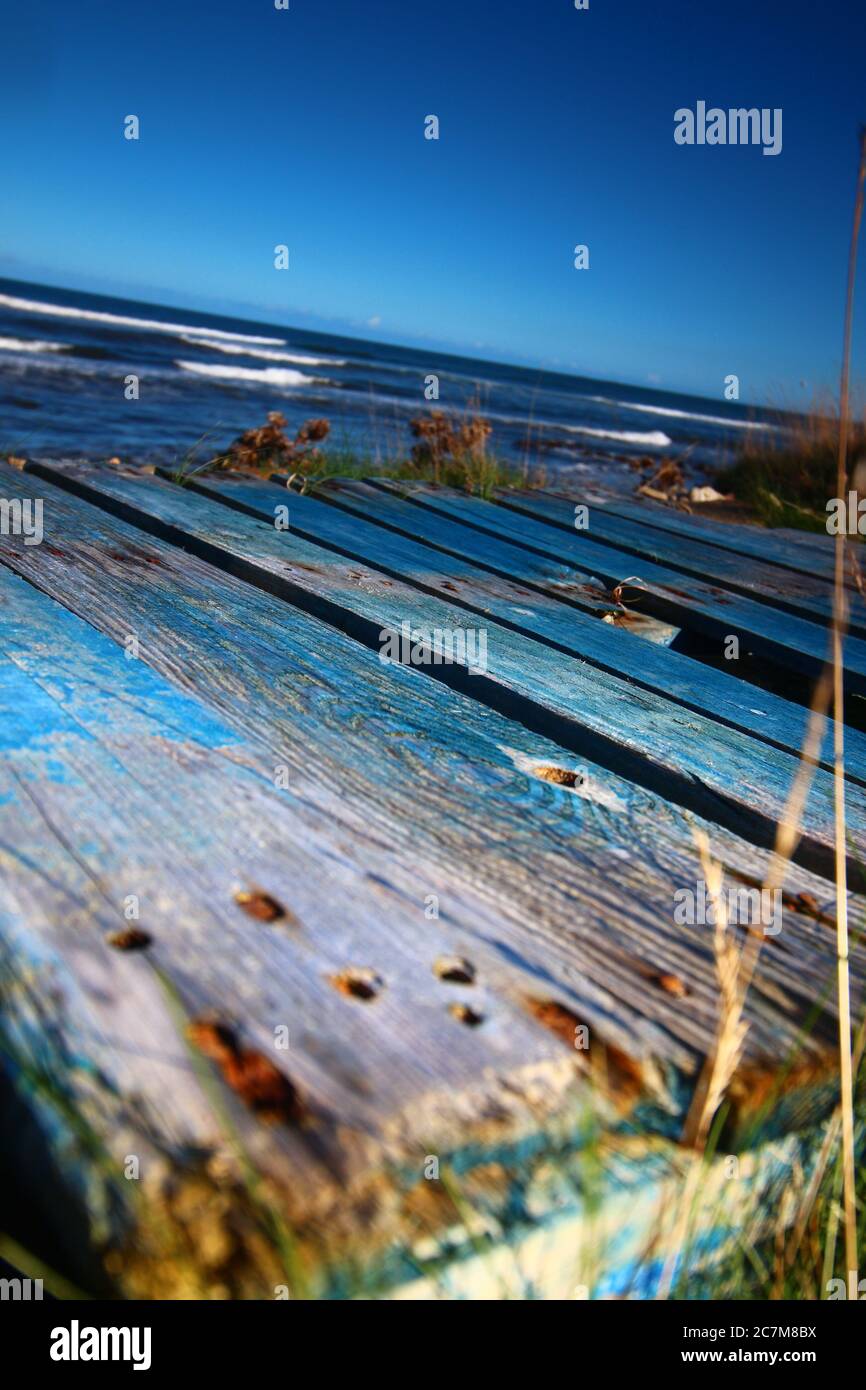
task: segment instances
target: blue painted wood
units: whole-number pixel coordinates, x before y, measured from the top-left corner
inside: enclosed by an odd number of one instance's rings
[[[728,635],[737,635],[749,649],[782,667],[813,677],[824,667],[828,652],[828,634],[824,627],[706,582],[680,574],[669,568],[596,542],[584,532],[568,531],[510,508],[423,483],[370,479],[371,483],[483,531],[511,541],[550,558],[566,562],[612,586],[637,575],[646,587],[627,589],[628,602],[683,626],[719,638],[720,649]],[[845,685],[852,692],[866,695],[866,642],[851,636],[845,642]]]
[[[635,612],[624,612],[600,583],[588,583],[585,576],[571,566],[554,562],[505,542],[496,542],[486,537],[479,542],[479,532],[451,521],[445,522],[437,515],[413,508],[408,509],[412,525],[407,526],[407,506],[397,497],[386,496],[379,490],[360,480],[331,478],[317,486],[313,495],[366,519],[428,544],[448,555],[470,561],[517,585],[540,591],[584,612],[613,621],[615,625],[660,645],[669,645],[680,631],[677,627]],[[208,492],[218,483],[224,500],[230,496],[233,480],[222,475],[203,475],[187,485]],[[273,474],[270,482],[283,488],[289,482],[286,474]],[[245,484],[256,487],[258,480],[246,477]],[[162,477],[172,477],[166,470],[157,470]]]
[[[804,747],[809,712],[804,708],[676,652],[647,651],[643,642],[635,643],[630,626],[599,629],[562,612],[557,624],[534,621],[536,611],[525,606],[534,599],[523,591],[518,625],[527,631],[707,715],[797,754]],[[328,481],[315,495],[353,515],[435,547],[453,559],[440,561],[445,585],[460,579],[460,598],[472,607],[484,607],[470,590],[479,565],[505,578],[510,573],[519,585],[530,584],[556,597],[566,597],[577,581],[576,571],[425,508],[420,507],[362,481],[342,479]],[[320,507],[311,498],[293,495],[289,503],[295,531],[306,538],[352,550],[359,559],[382,563],[376,536],[358,529],[335,530]],[[248,479],[241,481],[219,478],[201,482],[201,488],[263,517],[272,515],[273,498],[267,484]],[[846,731],[847,774],[862,784],[866,778],[866,735],[853,729]],[[827,729],[821,755],[824,767],[833,769],[832,730]],[[412,571],[411,560],[398,573],[419,583],[418,567]],[[454,565],[454,559],[471,561],[473,568]],[[509,615],[491,607],[489,611],[501,619]],[[546,611],[555,619],[556,609]]]
[[[485,1211],[500,1243],[516,1242],[525,1279],[534,1277],[533,1237],[550,1221],[584,1219],[579,1161],[591,1099],[573,1049],[523,1015],[520,994],[557,999],[589,1019],[613,1106],[602,1118],[614,1159],[594,1223],[610,1224],[612,1243],[599,1291],[622,1292],[658,1213],[675,1205],[674,1167],[656,1139],[636,1147],[634,1133],[677,1132],[696,1061],[712,1040],[717,1006],[710,931],[672,922],[673,892],[700,873],[687,825],[675,807],[589,763],[576,790],[532,777],[531,766],[569,765],[568,751],[412,670],[383,666],[362,646],[249,584],[45,484],[0,469],[5,496],[40,495],[45,502],[45,546],[2,537],[2,561],[89,619],[87,624],[0,569],[0,855],[0,928],[16,969],[12,1031],[69,1078],[98,1095],[97,1130],[127,1150],[131,1100],[153,1123],[156,1137],[212,1143],[213,1115],[174,1036],[146,955],[116,957],[101,950],[129,883],[140,886],[156,962],[174,978],[191,1007],[227,1008],[263,1050],[291,1007],[289,1069],[316,1103],[302,1134],[254,1128],[241,1110],[234,1119],[292,1218],[316,1208],[315,1232],[301,1224],[299,1238],[331,1297],[354,1291],[346,1264],[393,1286],[455,1219],[444,1197],[420,1244],[416,1228],[429,1135],[459,1189],[484,1174]],[[780,938],[766,945],[748,1007],[744,1107],[757,1069],[785,1060],[834,967],[833,928],[786,909]],[[318,972],[349,953],[379,952],[384,993],[368,1006],[330,990]],[[231,892],[251,875],[293,909],[294,922],[264,925],[238,913]],[[703,823],[729,873],[761,878],[767,859],[733,835]],[[434,944],[481,961],[475,986],[446,986],[427,968]],[[469,1234],[452,1236],[436,1272],[480,1293]],[[431,988],[483,1003],[484,1025],[465,1030],[428,1004]],[[833,1075],[833,1007],[802,1045],[811,1070]],[[569,1229],[545,1267],[555,1293],[572,1273]],[[828,901],[832,887],[793,866],[788,886]],[[834,1092],[808,1100],[798,1080],[800,1122],[832,1105]],[[377,1117],[402,1098],[406,1112],[388,1125],[385,1155],[377,1142]],[[686,994],[674,997],[657,984],[662,967],[679,975]],[[555,1174],[565,1158],[575,1182],[565,1208]],[[270,1272],[258,1264],[239,1294],[254,1297]],[[422,910],[431,884],[440,892],[441,916],[431,921]],[[852,959],[855,1001],[866,983],[862,951]],[[276,793],[270,776],[278,762],[289,769],[289,791]],[[120,642],[137,635],[141,660],[126,661]],[[338,1165],[324,1173],[331,1135],[340,1147]],[[482,1089],[464,1087],[461,1057]],[[434,1051],[416,1046],[429,1022]],[[100,1065],[116,1085],[99,1094]],[[634,1110],[636,1074],[647,1098]],[[150,1150],[137,1137],[148,1182]],[[626,1059],[600,1039],[627,1045]]]
[[[66,1186],[50,1193],[65,1211],[74,1191],[92,1219],[106,1203],[126,1207],[125,1157],[134,1151],[142,1168],[126,1221],[141,1219],[141,1201],[158,1199],[166,1155],[176,1162],[175,1184],[204,1178],[188,1155],[224,1149],[228,1138],[195,1073],[157,973],[171,981],[192,1016],[211,1012],[234,1025],[301,1088],[309,1114],[302,1131],[265,1127],[227,1093],[232,1122],[284,1204],[284,1216],[301,1232],[319,1286],[357,1259],[384,1266],[415,1234],[403,1226],[399,1201],[419,1180],[428,1146],[467,1174],[490,1157],[483,1116],[496,1107],[500,1162],[515,1139],[536,1136],[536,1155],[511,1154],[510,1182],[528,1181],[545,1148],[542,1102],[521,1100],[521,1077],[529,1067],[537,1083],[550,1071],[550,1103],[566,1088],[562,1119],[580,1091],[560,1040],[540,1029],[521,1005],[521,992],[536,982],[479,938],[471,955],[479,976],[471,989],[443,983],[432,969],[435,960],[468,949],[451,913],[433,926],[413,896],[419,879],[479,926],[478,904],[463,904],[446,866],[414,860],[396,876],[367,836],[335,821],[301,786],[277,791],[259,749],[101,634],[20,579],[0,568],[0,952],[4,973],[4,1055],[16,1057],[23,1101],[38,1120]],[[381,969],[382,990],[373,1014],[329,985],[332,973],[359,959]],[[235,889],[254,885],[267,890],[286,911],[284,922],[265,926],[237,908]],[[131,925],[124,914],[131,893],[152,945],[136,955],[111,950],[105,934]],[[466,1000],[496,1016],[495,1026],[469,1031],[447,1018],[446,1004]],[[107,1150],[102,1162],[73,1142],[70,1108]],[[35,1064],[65,1096],[64,1109],[53,1107],[28,1080]],[[205,1261],[195,1272],[201,1293],[217,1280]],[[273,1047],[276,1024],[290,1028],[289,1050]],[[371,1225],[370,1184],[378,1190],[382,1213]],[[240,1296],[267,1296],[256,1282],[236,1290]],[[161,1270],[163,1293],[174,1291],[171,1272]]]
[[[798,550],[807,550],[813,553],[817,552],[826,555],[833,550],[833,538],[819,533],[792,528],[779,527],[772,530],[788,544]]]
[[[707,544],[802,574],[813,575],[832,583],[834,575],[833,538],[760,526],[721,521],[703,514],[698,503],[690,512],[648,499],[632,502],[614,494],[598,499],[593,492],[592,506],[603,506],[606,513]],[[588,502],[586,495],[570,489],[551,488],[545,490],[575,503]]]
[[[748,561],[719,547],[709,547],[681,532],[676,534],[616,514],[603,507],[590,506],[586,533],[595,541],[610,545],[640,560],[656,561],[684,575],[710,581],[743,596],[756,599],[782,611],[829,625],[832,619],[832,589],[825,579],[813,575],[783,570],[750,556]],[[573,536],[575,529],[575,503],[552,494],[499,488],[495,495],[502,505],[561,528]],[[859,594],[851,597],[850,630],[861,637],[866,635],[866,610]]]
[[[475,671],[470,656],[450,667],[430,664],[432,673],[455,678],[478,699],[514,714],[616,772],[765,845],[772,845],[798,765],[794,757],[620,679],[491,621],[466,623],[466,611],[283,530],[228,509],[204,496],[145,475],[124,475],[119,470],[64,469],[62,482],[105,504],[116,503],[140,524],[148,519],[178,542],[251,581],[304,605],[380,648],[401,633],[425,628],[445,634],[469,632],[486,647],[483,669]],[[819,872],[832,873],[834,837],[833,778],[819,767],[803,817],[803,836],[795,851],[801,862]],[[852,882],[859,882],[856,856],[866,849],[866,813],[854,800],[849,813]],[[382,531],[381,558],[406,541]]]
[[[445,1088],[412,1138],[419,1116],[408,1115],[397,1130],[417,1185],[428,1144],[467,1175],[488,1156],[482,1131],[472,1136],[472,1113],[461,1103],[459,1145],[448,1139],[447,1108],[470,1087],[480,1115],[500,1098],[481,1099],[485,1081],[515,1062],[516,1102],[523,1068],[562,1070],[562,1045],[503,995],[490,1005],[498,970],[481,941],[472,957],[481,974],[472,990],[443,986],[428,966],[414,982],[405,961],[431,955],[431,924],[398,886],[371,879],[368,848],[357,838],[363,865],[347,855],[347,832],[316,825],[309,802],[292,790],[280,794],[252,764],[262,761],[248,743],[121,649],[7,571],[0,571],[0,707],[4,739],[0,754],[0,850],[4,866],[0,935],[6,975],[19,986],[6,1000],[6,1029],[25,1062],[38,1056],[101,1141],[118,1140],[103,1167],[76,1151],[67,1126],[48,1110],[41,1117],[70,1188],[89,1184],[122,1199],[124,1159],[133,1141],[124,1107],[134,1097],[143,1189],[161,1169],[154,1143],[182,1165],[184,1151],[222,1147],[226,1140],[196,1077],[151,965],[174,982],[194,1015],[213,1008],[219,1017],[236,1019],[241,999],[243,1036],[285,1066],[316,1110],[316,1147],[254,1122],[241,1106],[233,1118],[260,1165],[278,1185],[293,1224],[310,1220],[310,1208],[340,1207],[345,1260],[362,1253],[349,1237],[353,1198],[349,1175],[363,1156],[345,1143],[354,1124],[382,1145],[389,1103],[399,1110],[409,1095],[428,1096],[432,1077]],[[366,1011],[329,988],[328,973],[344,964],[350,937],[349,958],[380,962],[386,982],[372,1022]],[[241,913],[232,900],[235,883],[262,883],[293,915],[291,930],[264,927]],[[103,934],[124,927],[127,892],[135,893],[153,944],[145,955],[112,952]],[[441,1013],[448,997],[497,1010],[502,1031],[451,1029]],[[273,1049],[273,1020],[289,1020],[292,1046],[287,1054]],[[541,1155],[527,1163],[512,1157],[511,1181],[529,1178]],[[436,927],[436,951],[455,950],[452,926]],[[364,1240],[381,1247],[385,1232],[370,1231],[363,1220]],[[50,1024],[39,1007],[48,996],[54,1001]],[[498,1158],[504,1158],[507,1125],[500,1126]],[[436,1036],[421,1042],[425,1015]],[[401,1156],[389,1139],[389,1164]]]
[[[191,691],[287,773],[290,787],[331,821],[335,835],[362,835],[371,880],[399,881],[419,912],[441,864],[440,918],[463,935],[463,955],[484,943],[534,978],[533,994],[559,1000],[638,1064],[690,1072],[714,1037],[718,998],[710,932],[673,923],[674,892],[702,877],[690,824],[702,826],[733,884],[762,882],[768,857],[715,824],[682,814],[675,806],[585,759],[579,764],[565,748],[430,679],[421,670],[384,665],[363,646],[268,594],[43,482],[0,468],[0,479],[7,494],[45,499],[46,545],[26,548],[16,537],[0,537],[2,559],[123,643],[131,631],[140,634],[142,659]],[[779,948],[762,951],[759,979],[767,981],[748,1000],[747,1056],[756,1067],[768,1057],[780,1060],[798,1043],[800,1023],[835,976],[834,931],[793,904],[785,908]],[[832,997],[826,1015],[803,1043],[814,1062],[836,1057]],[[833,905],[833,886],[793,865],[788,870],[787,889],[811,894],[825,911]],[[551,767],[580,768],[574,788],[552,783],[537,770]],[[686,993],[673,997],[656,983],[663,971],[682,978]],[[174,489],[145,478],[148,495],[178,499]],[[313,582],[327,574],[327,565],[308,565]],[[180,494],[219,513],[222,528],[226,509]],[[357,568],[362,583],[375,575]],[[852,899],[852,920],[862,911]],[[228,514],[232,526],[247,519]]]

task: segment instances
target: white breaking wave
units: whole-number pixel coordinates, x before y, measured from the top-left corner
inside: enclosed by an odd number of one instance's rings
[[[346,366],[345,359],[324,358],[272,351],[265,349],[251,349],[244,346],[213,341],[208,337],[198,337],[182,334],[181,338],[185,342],[196,347],[213,349],[227,354],[244,355],[267,360],[313,366]]]
[[[0,337],[0,350],[15,352],[52,352],[63,351],[68,345],[42,340],[25,340],[9,337]]]
[[[56,305],[0,294],[0,305],[22,311],[114,325],[175,334],[197,334],[223,340],[281,346],[285,345],[286,339],[255,336],[233,332],[124,316],[101,311],[90,310],[69,306]]]
[[[648,447],[665,447],[671,444],[671,438],[662,431],[639,432],[635,431],[613,431],[581,426],[561,425],[559,428],[569,432],[631,444],[644,445]]]
[[[765,429],[772,428],[769,424],[757,421],[736,420],[726,417],[719,417],[685,411],[669,407],[664,407],[632,402],[619,401],[599,396],[591,396],[586,399],[613,407],[626,409],[670,417],[748,429]]]
[[[565,424],[559,421],[540,418],[531,420],[525,416],[517,416],[482,408],[480,414],[487,420],[538,431],[542,429],[552,432],[577,433],[650,447],[666,447],[672,443],[671,439],[661,431],[639,432],[605,430]],[[363,397],[365,402],[372,402],[376,407],[393,406],[407,413],[418,414],[418,405],[401,397],[384,393]],[[348,398],[344,387],[335,387],[325,394],[344,401]],[[476,413],[474,409],[467,408],[464,412],[468,418]]]
[[[175,365],[185,371],[217,379],[245,381],[267,386],[299,386],[321,380],[292,369],[271,367],[259,369],[177,360]]]

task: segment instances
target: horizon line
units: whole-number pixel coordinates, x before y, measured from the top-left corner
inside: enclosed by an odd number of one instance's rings
[[[768,412],[778,416],[803,416],[806,410],[749,401],[732,401],[661,386],[586,375],[529,361],[524,362],[477,356],[470,352],[459,352],[452,349],[435,349],[438,356],[520,371],[535,371],[570,382],[590,382],[649,394],[683,398],[718,407],[733,408],[742,412],[755,411]],[[323,329],[308,329],[295,324],[266,319],[244,318],[217,309],[205,310],[181,304],[151,299],[140,299],[43,281],[17,279],[0,273],[0,282],[40,290],[56,290],[66,294],[82,294],[97,300],[122,301],[147,308],[198,314],[203,317],[210,313],[216,317],[257,327],[287,329],[309,334],[320,333],[325,336],[401,352],[424,353],[424,348],[405,343],[362,337],[352,333],[338,333]],[[267,311],[264,306],[233,301],[249,310]]]

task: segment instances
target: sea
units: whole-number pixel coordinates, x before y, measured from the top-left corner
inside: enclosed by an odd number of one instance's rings
[[[354,454],[374,472],[385,462],[408,454],[412,444],[411,421],[435,408],[457,417],[482,415],[491,424],[489,447],[500,459],[536,474],[541,467],[550,483],[579,483],[632,493],[640,476],[652,477],[652,460],[678,459],[690,483],[708,482],[754,432],[777,432],[779,415],[723,399],[708,399],[551,371],[313,331],[266,320],[243,319],[0,278],[0,457],[121,459],[126,463],[196,466],[227,447],[241,432],[263,423],[269,411],[282,412],[292,432],[309,418],[327,418],[331,427],[327,445],[335,460]]]

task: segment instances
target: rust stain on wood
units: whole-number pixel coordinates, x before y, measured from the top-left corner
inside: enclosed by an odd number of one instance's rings
[[[260,921],[269,922],[289,919],[290,915],[287,911],[277,900],[267,893],[258,890],[250,891],[243,890],[235,894],[235,902],[250,916]]]
[[[109,933],[105,938],[108,945],[118,950],[125,951],[141,950],[147,948],[152,942],[151,934],[140,928],[128,927],[117,931]]]
[[[329,983],[345,996],[368,1002],[376,998],[383,987],[383,981],[377,973],[368,967],[351,967],[328,977]]]
[[[459,1022],[469,1027],[479,1027],[484,1021],[484,1015],[469,1005],[462,1003],[451,1003],[448,1008],[448,1012]]]
[[[466,958],[455,956],[445,956],[437,959],[434,965],[434,972],[440,980],[448,983],[470,985],[475,982],[476,974],[475,968]]]
[[[677,975],[670,973],[661,973],[656,978],[656,982],[659,987],[667,993],[676,998],[683,998],[689,995],[690,991],[684,981]]]
[[[552,783],[569,787],[574,787],[581,784],[584,780],[582,772],[572,769],[566,769],[550,765],[538,765],[532,768],[533,774],[540,779]]]
[[[191,1020],[186,1030],[189,1041],[218,1066],[225,1082],[260,1118],[269,1122],[298,1123],[304,1116],[305,1111],[296,1087],[269,1059],[259,1052],[241,1045],[233,1029],[225,1023],[209,1018]]]
[[[565,1045],[574,1050],[577,1063],[584,1066],[588,1060],[606,1082],[606,1088],[616,1100],[631,1105],[646,1088],[642,1064],[615,1046],[597,1039],[592,1047],[585,1049],[576,1048],[577,1029],[585,1028],[588,1035],[592,1037],[592,1030],[571,1009],[555,1000],[526,996],[523,1001],[524,1006],[536,1021],[560,1039]]]

